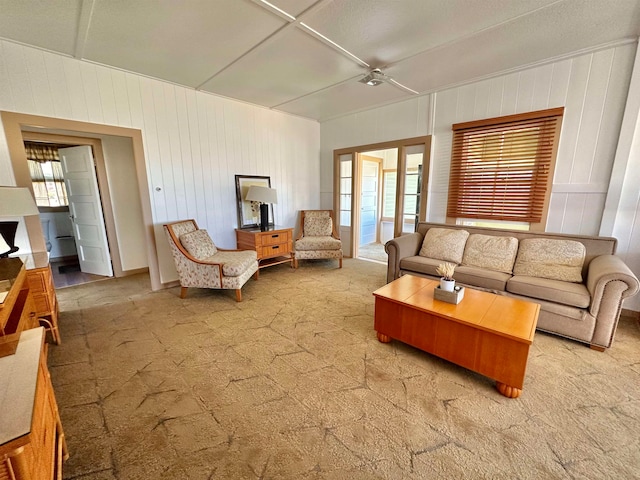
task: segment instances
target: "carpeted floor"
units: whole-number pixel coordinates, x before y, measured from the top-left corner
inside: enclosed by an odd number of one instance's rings
[[[366,245],[362,245],[358,247],[359,253],[359,258],[377,261],[382,263],[387,264],[388,258],[384,245],[380,243],[371,243]]]
[[[49,364],[71,455],[65,466],[65,478],[105,480],[262,479],[581,479],[640,478],[640,328],[635,320],[622,319],[614,346],[602,354],[575,342],[540,333],[535,335],[522,397],[510,400],[496,392],[493,381],[399,343],[379,344],[373,330],[373,291],[384,283],[385,265],[346,258],[343,269],[337,269],[335,261],[306,262],[296,271],[284,265],[262,270],[259,281],[250,280],[243,290],[243,303],[235,303],[233,292],[190,289],[186,300],[178,298],[179,288],[151,293],[145,274],[60,289],[62,345],[50,345]]]

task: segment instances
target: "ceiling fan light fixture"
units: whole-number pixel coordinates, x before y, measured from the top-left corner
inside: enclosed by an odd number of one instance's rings
[[[391,79],[386,75],[379,69],[375,69],[371,71],[371,72],[358,81],[370,86],[377,86]]]

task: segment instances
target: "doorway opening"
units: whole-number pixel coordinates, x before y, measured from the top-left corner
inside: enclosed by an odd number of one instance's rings
[[[384,244],[392,238],[415,231],[417,223],[426,219],[427,200],[426,196],[428,181],[431,136],[425,136],[375,144],[345,148],[334,151],[334,200],[345,256],[386,263],[387,257]]]
[[[55,287],[60,288],[109,278],[114,276],[101,197],[101,190],[108,190],[107,180],[102,175],[102,182],[98,181],[96,156],[103,162],[104,157],[100,140],[28,131],[22,133],[34,193],[52,272]]]
[[[141,131],[136,129],[30,115],[3,111],[0,115],[4,129],[16,186],[33,189],[25,152],[23,135],[30,133],[65,135],[79,137],[85,142],[98,141],[103,143],[104,155],[101,161],[98,148],[94,148],[96,172],[99,180],[102,175],[109,177],[109,188],[101,188],[102,204],[114,277],[119,277],[148,271],[152,290],[158,290],[163,287],[160,277],[143,147]],[[45,240],[40,218],[26,216],[18,229],[22,241],[29,244],[33,252],[46,252]]]

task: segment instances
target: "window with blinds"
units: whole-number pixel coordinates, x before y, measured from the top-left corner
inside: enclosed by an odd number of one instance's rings
[[[447,212],[448,217],[537,223],[541,222],[547,208],[563,112],[563,108],[552,109],[453,125],[453,140]]]
[[[64,182],[63,171],[59,158],[57,145],[46,144],[34,142],[25,142],[24,144],[36,202],[37,206],[49,207],[64,206],[68,206],[68,201],[66,189]]]

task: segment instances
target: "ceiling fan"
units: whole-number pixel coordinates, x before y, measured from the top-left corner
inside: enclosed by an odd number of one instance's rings
[[[380,68],[376,68],[371,70],[368,74],[359,80],[359,82],[371,86],[378,86],[383,83],[387,83],[400,89],[406,92],[413,94],[418,94],[420,93],[410,88],[403,85],[396,81],[391,77],[383,72]]]

